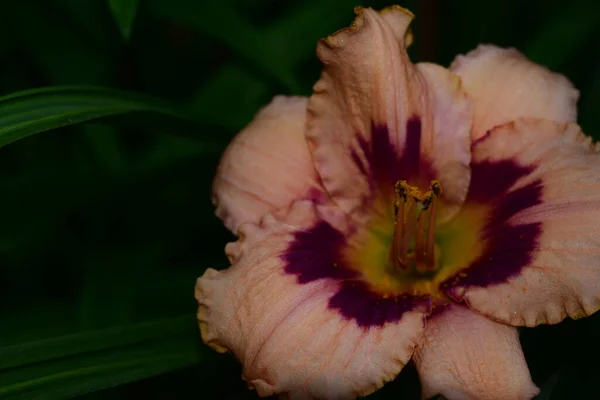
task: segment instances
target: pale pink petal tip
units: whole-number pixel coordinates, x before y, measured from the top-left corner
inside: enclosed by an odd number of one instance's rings
[[[356,221],[365,222],[369,217],[369,204],[375,198],[386,197],[400,178],[425,189],[433,179],[439,180],[444,188],[443,201],[449,207],[443,207],[441,220],[445,220],[457,211],[465,197],[469,179],[471,116],[470,100],[462,90],[459,79],[447,69],[431,64],[412,65],[406,50],[410,38],[409,27],[414,15],[399,7],[391,7],[378,12],[371,9],[356,8],[357,17],[350,27],[339,31],[318,43],[317,54],[324,66],[320,80],[316,83],[308,106],[307,135],[315,164],[324,186],[336,204]]]
[[[486,131],[498,125],[524,117],[544,118],[558,122],[575,122],[577,117],[577,103],[580,93],[564,76],[553,72],[531,61],[515,49],[506,49],[491,45],[481,45],[468,54],[457,57],[449,68],[461,78],[466,91],[473,101],[474,113],[472,137],[476,139],[484,135]]]
[[[236,136],[223,155],[214,180],[212,200],[216,208],[216,215],[223,220],[226,227],[235,233],[242,222],[257,222],[265,213],[290,204],[297,199],[310,197],[322,191],[304,135],[305,130],[306,110],[308,99],[303,97],[294,97],[276,96],[273,101],[261,110],[249,125]]]
[[[414,359],[422,384],[422,398],[427,399],[439,394],[450,400],[502,400],[511,399],[528,400],[536,396],[539,392],[532,380],[519,341],[518,332],[516,328],[494,322],[473,312],[464,306],[453,305],[428,321],[424,338],[417,348]]]

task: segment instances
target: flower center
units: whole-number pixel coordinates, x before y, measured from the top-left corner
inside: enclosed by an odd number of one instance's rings
[[[389,254],[389,262],[398,272],[425,275],[430,274],[438,269],[438,260],[435,247],[435,222],[437,206],[441,192],[441,184],[436,180],[432,181],[428,191],[424,192],[417,187],[408,185],[406,181],[400,180],[395,184],[396,199],[394,203],[394,230],[391,248]]]

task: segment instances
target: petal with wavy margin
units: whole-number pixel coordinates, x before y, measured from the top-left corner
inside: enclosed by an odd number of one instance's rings
[[[341,289],[343,276],[338,279],[326,278],[304,281],[286,271],[287,260],[282,255],[289,251],[290,244],[298,232],[306,231],[326,218],[336,227],[341,219],[333,221],[335,214],[340,211],[319,209],[312,202],[298,201],[287,213],[267,214],[259,224],[243,224],[240,229],[240,240],[227,246],[226,251],[233,263],[229,269],[220,272],[210,269],[197,281],[196,296],[199,303],[198,317],[203,341],[218,351],[230,351],[243,363],[243,377],[261,396],[280,395],[290,398],[351,399],[371,393],[395,377],[409,360],[424,328],[424,311],[406,310],[401,317],[379,325],[362,326],[354,319],[345,316],[330,302]],[[319,256],[305,253],[306,258]]]
[[[460,305],[452,304],[428,320],[424,337],[413,358],[422,383],[422,398],[430,398],[439,393],[449,400],[483,400],[532,399],[540,391],[532,381],[519,341],[517,328],[494,322]]]
[[[481,182],[478,192],[483,187],[502,184],[507,175],[486,175],[485,180],[477,178],[479,166],[500,163],[508,161],[527,169],[527,173],[519,177],[501,197],[506,200],[502,210],[508,218],[504,223],[522,234],[501,235],[504,239],[495,249],[493,254],[488,254],[454,281],[447,293],[455,299],[466,301],[471,308],[498,321],[519,326],[533,326],[544,323],[553,324],[562,321],[565,317],[578,318],[590,315],[600,308],[600,176],[600,153],[589,137],[584,136],[577,124],[559,124],[551,121],[534,119],[523,119],[494,129],[474,146],[473,181]],[[529,201],[527,194],[541,193],[539,201]],[[532,231],[538,232],[530,242]]]
[[[213,184],[213,202],[216,206],[216,213],[224,222],[227,228],[235,233],[242,222],[257,222],[266,213],[275,209],[288,206],[295,200],[303,198],[319,199],[324,197],[322,188],[311,158],[304,134],[308,98],[277,96],[273,101],[261,110],[249,125],[236,136],[222,157]]]
[[[469,177],[471,111],[469,101],[460,87],[460,80],[444,68],[428,64],[416,66],[411,63],[406,52],[409,28],[413,15],[402,7],[394,6],[378,12],[358,7],[356,11],[358,15],[352,25],[320,41],[317,48],[317,54],[325,66],[321,78],[316,84],[308,106],[307,135],[317,169],[326,189],[340,208],[357,220],[365,220],[374,198],[393,195],[393,185],[401,178],[413,185],[427,189],[432,179],[439,179],[443,188],[442,200],[449,206],[445,212],[451,214],[465,198]]]
[[[472,135],[474,140],[484,135],[486,131],[498,125],[509,122],[521,117],[545,118],[559,122],[575,122],[577,118],[577,104],[579,93],[567,78],[532,62],[515,49],[502,48],[492,45],[480,45],[477,49],[456,58],[450,69],[461,78],[466,91],[472,99],[474,115]]]

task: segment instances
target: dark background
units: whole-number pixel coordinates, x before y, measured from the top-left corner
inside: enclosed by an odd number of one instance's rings
[[[392,3],[382,1],[334,0],[146,0],[117,2],[110,0],[17,0],[0,2],[0,96],[43,86],[92,85],[141,92],[140,102],[160,101],[156,112],[133,112],[117,107],[90,89],[74,88],[29,94],[16,115],[12,98],[0,97],[0,143],[0,161],[0,399],[57,399],[80,395],[82,399],[253,399],[256,395],[246,389],[238,363],[228,356],[216,354],[201,343],[195,323],[194,283],[207,266],[227,267],[222,247],[233,238],[213,215],[209,186],[220,155],[227,143],[275,93],[308,95],[321,70],[314,53],[317,39],[351,23],[355,4],[380,8]],[[600,3],[586,0],[557,1],[549,0],[486,2],[479,0],[406,0],[402,5],[415,12],[415,43],[410,51],[414,61],[433,61],[447,66],[457,54],[467,52],[483,42],[515,47],[537,62],[566,75],[580,90],[579,121],[586,133],[599,138],[600,74]],[[600,314],[587,319],[523,330],[521,338],[534,380],[543,390],[540,400],[599,398]],[[418,378],[410,366],[398,379],[369,398],[419,399]],[[71,118],[69,113],[87,103],[97,105],[84,119]],[[1,139],[19,123],[21,137],[47,131],[18,141]],[[119,92],[110,99],[125,99],[129,94]],[[180,111],[187,117],[171,114],[165,109]],[[52,125],[55,115],[64,123]]]

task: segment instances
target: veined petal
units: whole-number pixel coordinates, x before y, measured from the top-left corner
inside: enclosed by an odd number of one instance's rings
[[[576,104],[580,94],[565,77],[530,61],[515,49],[506,49],[491,45],[480,45],[477,49],[465,55],[458,56],[449,68],[461,78],[466,91],[472,99],[474,112],[472,136],[474,140],[484,135],[486,131],[498,125],[509,122],[521,117],[532,117],[549,119],[559,122],[575,122],[577,117]]]
[[[307,98],[278,96],[268,105],[261,110],[249,125],[236,136],[223,155],[213,183],[213,202],[216,206],[216,213],[224,222],[227,228],[235,233],[242,222],[257,222],[266,212],[282,207],[289,206],[294,200],[304,198],[319,198],[323,192],[307,146],[304,134],[305,130]]]
[[[517,328],[494,322],[473,312],[464,306],[452,304],[428,320],[424,337],[413,358],[422,382],[422,398],[427,399],[439,394],[450,400],[480,400],[531,399],[540,392],[532,381],[519,341]]]
[[[240,240],[227,246],[226,251],[233,265],[221,273],[210,268],[197,282],[196,297],[199,303],[198,317],[203,341],[219,351],[230,351],[243,363],[243,377],[261,396],[280,395],[296,399],[352,399],[372,392],[396,376],[408,360],[423,332],[425,309],[413,299],[395,298],[378,298],[356,279],[356,273],[335,262],[337,247],[343,239],[343,214],[333,208],[322,207],[318,209],[312,202],[298,201],[286,214],[266,215],[259,225],[248,223],[240,226]]]
[[[424,120],[429,121],[430,136],[422,140],[422,147],[421,151],[425,158],[431,160],[432,174],[440,181],[443,188],[442,198],[444,205],[438,218],[438,222],[443,222],[450,218],[457,212],[464,201],[468,191],[470,178],[471,142],[465,139],[470,131],[472,122],[472,105],[462,87],[460,79],[448,70],[438,65],[427,63],[418,63],[416,68],[426,81],[428,105],[426,109],[429,114]]]
[[[449,282],[448,292],[454,299],[466,301],[470,307],[496,320],[514,325],[534,326],[543,323],[558,323],[566,317],[578,318],[592,314],[600,308],[600,160],[599,151],[575,124],[560,124],[546,120],[524,119],[496,128],[476,143],[473,149],[473,177],[469,197],[465,205],[465,212],[484,203],[491,207],[489,220],[479,234],[485,249],[473,264]]]
[[[307,133],[316,167],[326,189],[340,208],[357,220],[363,219],[376,197],[386,197],[385,204],[392,204],[394,183],[402,178],[412,185],[427,189],[432,179],[439,180],[443,188],[441,201],[454,207],[464,201],[469,179],[469,152],[471,115],[469,101],[462,91],[459,80],[444,68],[427,64],[415,66],[411,63],[406,52],[409,25],[413,17],[410,12],[394,5],[378,13],[370,9],[356,8],[357,17],[351,26],[319,42],[316,52],[325,66],[321,78],[316,84],[308,108]]]

